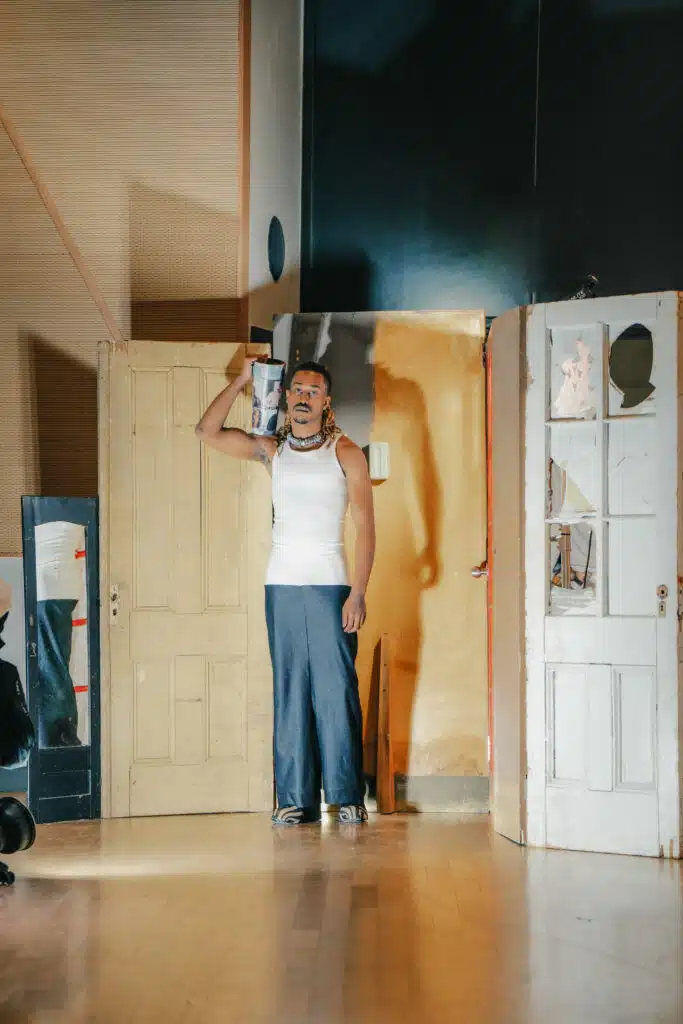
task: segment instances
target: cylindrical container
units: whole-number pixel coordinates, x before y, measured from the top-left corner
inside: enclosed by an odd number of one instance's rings
[[[277,430],[278,413],[282,391],[285,368],[285,364],[282,360],[270,359],[266,361],[257,361],[252,364],[252,434],[263,436],[273,436]]]

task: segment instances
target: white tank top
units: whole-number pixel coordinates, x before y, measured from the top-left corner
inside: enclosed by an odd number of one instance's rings
[[[266,585],[308,586],[313,585],[347,585],[347,573],[344,548],[344,522],[348,499],[346,478],[338,460],[336,440],[314,451],[295,451],[286,442],[272,460],[272,494],[274,517],[271,555],[266,578]]]

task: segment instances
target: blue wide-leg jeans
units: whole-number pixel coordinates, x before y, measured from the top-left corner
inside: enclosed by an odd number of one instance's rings
[[[346,634],[342,627],[342,608],[350,593],[349,586],[298,586],[270,585],[266,588],[266,615],[274,682],[274,758],[278,807],[319,808],[322,787],[328,804],[362,804],[364,800],[362,741],[362,717],[355,666],[358,644],[357,634]]]

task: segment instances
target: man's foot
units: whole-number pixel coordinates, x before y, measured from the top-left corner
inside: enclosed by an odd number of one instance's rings
[[[291,807],[279,808],[273,813],[272,818],[273,824],[290,826],[299,825],[303,822],[304,813],[303,808]]]
[[[314,823],[320,821],[320,808],[310,807],[311,808],[288,807],[283,808],[279,808],[272,814],[272,822],[277,825],[294,826],[303,824]]]
[[[348,804],[350,805],[340,805],[338,812],[338,821],[342,824],[361,824],[367,822],[368,816],[366,809],[363,805]]]

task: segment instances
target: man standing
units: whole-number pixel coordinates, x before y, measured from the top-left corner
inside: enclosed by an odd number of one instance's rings
[[[212,402],[195,431],[203,442],[233,457],[262,462],[271,472],[274,517],[272,550],[266,580],[266,614],[274,682],[274,743],[277,807],[272,820],[277,824],[295,825],[320,820],[320,796],[323,785],[327,803],[339,806],[340,823],[366,822],[362,749],[362,721],[355,664],[358,632],[366,618],[365,595],[374,557],[375,535],[371,481],[363,452],[336,427],[331,404],[331,378],[325,367],[311,362],[297,366],[288,391],[285,425],[276,437],[256,437],[223,425],[235,400],[251,378],[253,359],[246,359],[242,374]],[[350,508],[356,534],[355,565],[351,586],[348,582],[343,537],[347,504]]]

